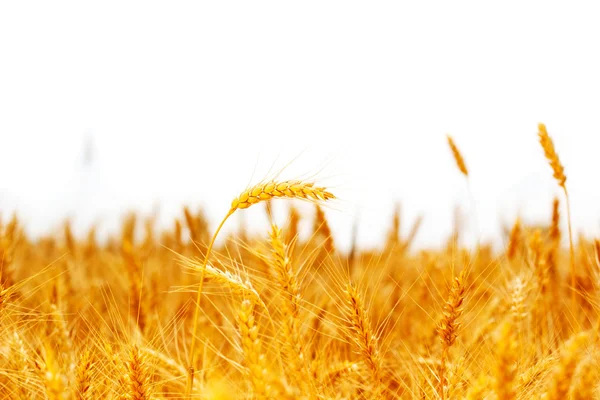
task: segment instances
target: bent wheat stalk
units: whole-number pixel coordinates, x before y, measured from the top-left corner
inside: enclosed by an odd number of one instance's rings
[[[313,182],[306,182],[295,180],[279,181],[281,182],[271,181],[258,184],[241,193],[238,197],[233,200],[230,209],[218,226],[209,244],[201,269],[201,274],[197,294],[195,311],[194,312],[187,383],[186,388],[186,398],[190,398],[195,372],[194,367],[196,360],[195,351],[198,320],[202,294],[204,277],[205,275],[207,262],[217,236],[227,220],[232,215],[239,209],[245,209],[255,204],[275,198],[280,198],[301,199],[315,202],[335,199],[335,196],[324,187],[316,187]]]

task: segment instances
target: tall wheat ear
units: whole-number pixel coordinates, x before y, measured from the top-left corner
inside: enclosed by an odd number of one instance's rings
[[[576,284],[575,273],[575,264],[574,249],[572,235],[570,201],[566,185],[566,177],[563,166],[555,149],[553,141],[549,135],[546,126],[542,123],[538,123],[538,136],[540,144],[544,152],[545,157],[552,169],[554,178],[562,189],[564,193],[566,201],[568,225],[570,260],[571,288],[572,296],[572,304],[574,308],[576,305],[576,293],[575,288]]]
[[[205,255],[200,274],[200,280],[197,293],[196,304],[193,321],[187,382],[186,389],[186,398],[190,398],[193,386],[196,351],[195,351],[199,311],[201,307],[201,301],[203,285],[207,262],[216,238],[218,234],[229,217],[235,213],[238,209],[245,209],[255,204],[276,198],[300,199],[315,202],[326,201],[335,199],[335,196],[324,187],[315,186],[315,182],[308,182],[297,180],[276,181],[272,180],[267,182],[263,182],[251,187],[243,192],[232,201],[230,209],[218,226],[210,242]]]

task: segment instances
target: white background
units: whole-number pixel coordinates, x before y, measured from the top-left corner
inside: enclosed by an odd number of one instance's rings
[[[159,204],[161,222],[179,213],[181,205],[204,206],[214,223],[227,211],[231,199],[243,188],[292,162],[282,173],[281,178],[313,177],[333,187],[341,200],[326,210],[340,247],[348,243],[354,218],[359,216],[359,241],[366,245],[378,244],[389,226],[394,201],[402,201],[404,229],[419,212],[426,215],[419,239],[422,244],[437,245],[451,230],[453,205],[461,203],[471,222],[477,221],[482,238],[498,238],[502,223],[511,224],[518,213],[533,223],[548,218],[552,196],[559,193],[537,142],[537,122],[545,122],[566,168],[576,230],[598,234],[600,199],[599,169],[600,43],[599,9],[591,3],[509,2],[339,2],[45,2],[0,2],[0,208],[4,215],[17,208],[32,235],[53,231],[67,215],[74,219],[79,232],[94,221],[109,232],[123,212],[134,209],[149,213]],[[470,205],[466,184],[454,165],[444,136],[452,133],[468,164],[475,209]],[[260,207],[243,212],[252,231],[264,230],[264,212]],[[85,141],[92,142],[92,164],[83,165]],[[282,223],[286,204],[275,204]],[[240,216],[227,226],[235,230]],[[472,222],[469,237],[478,235]]]

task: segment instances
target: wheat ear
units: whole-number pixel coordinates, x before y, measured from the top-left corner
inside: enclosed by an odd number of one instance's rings
[[[273,224],[270,234],[270,239],[272,251],[271,265],[275,273],[278,285],[283,298],[282,304],[283,326],[283,331],[285,342],[284,349],[289,363],[288,367],[294,377],[303,389],[311,393],[311,398],[316,398],[316,394],[310,382],[310,378],[305,353],[305,346],[300,330],[300,322],[299,318],[300,304],[300,291],[296,272],[294,271],[291,260],[288,246],[284,243],[282,231],[277,225]]]
[[[446,389],[447,385],[446,376],[446,364],[448,357],[449,350],[454,344],[457,337],[457,332],[460,326],[459,318],[463,312],[462,306],[465,296],[465,289],[464,281],[466,270],[463,270],[459,276],[455,277],[447,300],[444,309],[442,319],[438,325],[437,330],[442,346],[442,350],[440,359],[439,384],[439,394],[442,400],[446,399]]]
[[[521,244],[522,229],[520,219],[517,219],[511,230],[509,238],[509,243],[506,252],[507,259],[510,261],[513,261]]]
[[[599,373],[597,365],[597,361],[592,358],[594,357],[589,357],[581,362],[577,369],[575,378],[571,390],[571,398],[574,400],[585,400],[594,398],[599,379]]]
[[[569,239],[570,261],[571,286],[572,294],[572,304],[574,308],[576,304],[576,293],[575,288],[576,284],[575,277],[575,270],[574,249],[572,235],[570,203],[569,197],[566,185],[566,176],[564,172],[564,168],[559,159],[558,155],[555,150],[554,144],[547,131],[546,126],[542,123],[538,123],[538,137],[546,158],[553,171],[553,176],[556,180],[558,184],[563,190],[566,201]]]
[[[501,334],[497,343],[496,358],[497,356],[495,389],[498,400],[514,400],[516,396],[514,385],[517,369],[517,344],[510,322],[505,322],[501,329]]]
[[[468,170],[467,168],[463,157],[455,143],[453,139],[450,135],[447,135],[447,140],[457,166],[461,173],[466,177],[468,177]]]
[[[375,386],[373,390],[373,398],[377,398],[381,396],[381,378],[382,361],[379,352],[377,339],[372,330],[369,318],[358,289],[350,282],[346,288],[347,314],[351,332],[352,342],[367,364],[371,372],[373,381]]]
[[[149,392],[149,381],[143,356],[140,353],[137,345],[133,345],[129,352],[129,359],[126,364],[128,373],[127,372],[130,394],[129,398],[132,400],[146,400],[151,398]]]
[[[196,337],[199,313],[201,305],[201,301],[204,277],[209,256],[213,247],[215,241],[218,234],[229,217],[234,214],[236,210],[248,208],[252,205],[275,198],[293,198],[311,201],[324,201],[335,199],[335,196],[324,187],[315,187],[314,182],[304,182],[295,180],[293,181],[283,181],[279,182],[273,181],[256,185],[243,192],[232,201],[230,209],[217,228],[208,246],[202,266],[200,280],[197,293],[196,305],[194,313],[190,352],[190,358],[188,370],[188,376],[186,388],[186,398],[190,398],[193,385],[194,374]]]
[[[260,349],[261,345],[260,339],[258,333],[258,326],[256,323],[254,310],[255,304],[254,300],[245,299],[242,303],[237,315],[244,357],[254,391],[255,396],[260,399],[268,398],[270,390],[270,386],[268,382],[268,371],[265,364],[265,358]]]
[[[581,332],[573,337],[566,343],[561,355],[561,359],[555,369],[553,375],[550,385],[545,395],[545,400],[561,400],[567,398],[573,377],[585,345],[588,341],[589,337],[589,332]]]
[[[88,400],[92,399],[92,392],[91,387],[92,377],[91,370],[93,366],[92,357],[90,351],[85,351],[82,356],[79,362],[76,372],[76,387],[74,395],[74,398],[78,400]]]

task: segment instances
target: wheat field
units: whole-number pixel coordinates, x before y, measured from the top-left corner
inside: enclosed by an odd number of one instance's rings
[[[85,237],[75,237],[68,221],[57,234],[32,239],[26,235],[18,216],[3,216],[0,225],[0,399],[378,399],[598,399],[599,358],[598,341],[600,295],[600,241],[584,237],[573,238],[566,174],[544,124],[539,124],[540,162],[546,157],[561,196],[547,201],[554,206],[546,224],[530,226],[517,219],[507,230],[501,247],[484,242],[469,248],[462,247],[459,222],[448,239],[434,248],[418,249],[413,242],[419,232],[420,218],[405,227],[398,208],[390,220],[385,241],[375,248],[338,249],[326,217],[337,200],[334,191],[313,182],[269,180],[242,190],[218,227],[210,225],[202,211],[185,208],[166,230],[157,228],[154,220],[134,213],[124,219],[119,234],[99,239],[93,226]],[[255,236],[242,231],[220,238],[219,231],[233,213],[265,212],[271,228]],[[468,155],[463,155],[450,135],[447,140],[459,173],[469,182]],[[279,224],[272,217],[273,206],[288,209],[288,217]],[[297,202],[309,202],[315,213],[305,215],[298,212]],[[309,236],[298,234],[302,220],[313,224]]]

